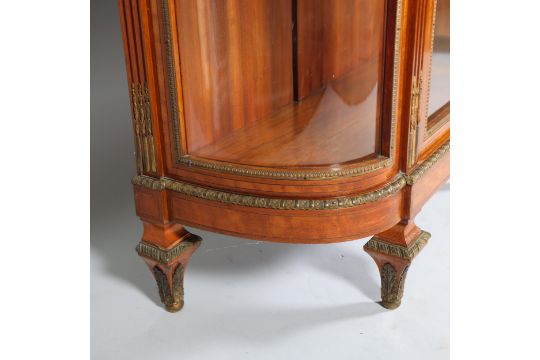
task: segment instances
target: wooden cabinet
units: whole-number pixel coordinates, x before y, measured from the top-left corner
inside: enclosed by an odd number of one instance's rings
[[[162,300],[169,311],[178,311],[183,305],[183,276],[191,254],[202,240],[184,229],[184,225],[245,238],[294,243],[329,243],[374,236],[363,248],[374,258],[381,272],[383,307],[399,307],[407,268],[430,236],[414,224],[414,218],[426,201],[449,176],[449,43],[448,0],[119,0],[132,111],[138,175],[132,179],[137,213],[145,227],[137,249],[156,278]],[[444,16],[437,22],[436,10]]]

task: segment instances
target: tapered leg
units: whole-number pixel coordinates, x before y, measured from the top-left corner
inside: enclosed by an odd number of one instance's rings
[[[421,250],[430,238],[430,234],[419,229],[414,223],[409,221],[400,223],[389,230],[375,236],[366,243],[364,249],[375,261],[379,269],[381,277],[381,305],[388,309],[395,309],[400,306],[404,290],[404,287],[407,271],[414,258]]]
[[[190,258],[193,253],[199,246],[201,242],[201,238],[186,231],[181,225],[175,224],[159,225],[143,222],[145,229],[141,242],[137,245],[136,250],[146,263],[153,275],[157,283],[161,300],[165,306],[166,310],[170,312],[177,312],[183,307],[184,301],[184,290],[183,285],[184,273]]]

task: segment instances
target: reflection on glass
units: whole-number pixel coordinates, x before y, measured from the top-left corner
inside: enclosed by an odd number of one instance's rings
[[[176,17],[179,24],[178,33],[188,153],[194,156],[242,164],[265,166],[312,166],[340,164],[376,155],[380,144],[381,73],[383,63],[385,0],[348,0],[332,1],[310,0],[177,0]]]
[[[429,113],[431,115],[447,103],[450,99],[450,0],[438,0],[437,2],[434,45],[432,59],[432,68],[430,92]]]

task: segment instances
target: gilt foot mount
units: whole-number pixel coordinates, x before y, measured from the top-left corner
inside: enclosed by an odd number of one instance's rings
[[[405,281],[408,269],[414,258],[424,247],[431,236],[428,232],[420,231],[418,235],[414,238],[408,246],[396,245],[376,236],[369,240],[363,248],[375,261],[379,269],[381,278],[381,305],[388,309],[395,309],[400,306],[404,290]]]
[[[177,312],[182,309],[184,302],[184,272],[191,256],[196,249],[200,246],[201,238],[195,235],[188,233],[177,243],[168,249],[164,249],[149,243],[142,241],[137,245],[136,250],[146,263],[151,271],[157,283],[159,292],[160,298],[167,311],[172,312]]]

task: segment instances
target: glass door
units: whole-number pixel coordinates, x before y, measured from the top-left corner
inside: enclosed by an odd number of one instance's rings
[[[444,106],[449,103],[450,99],[450,0],[435,0],[437,1],[432,60],[429,111],[430,116],[434,114]]]
[[[188,156],[250,166],[281,167],[328,166],[358,162],[378,157],[381,151],[381,116],[385,51],[386,1],[380,0],[178,0],[176,7],[177,32],[187,149]]]

